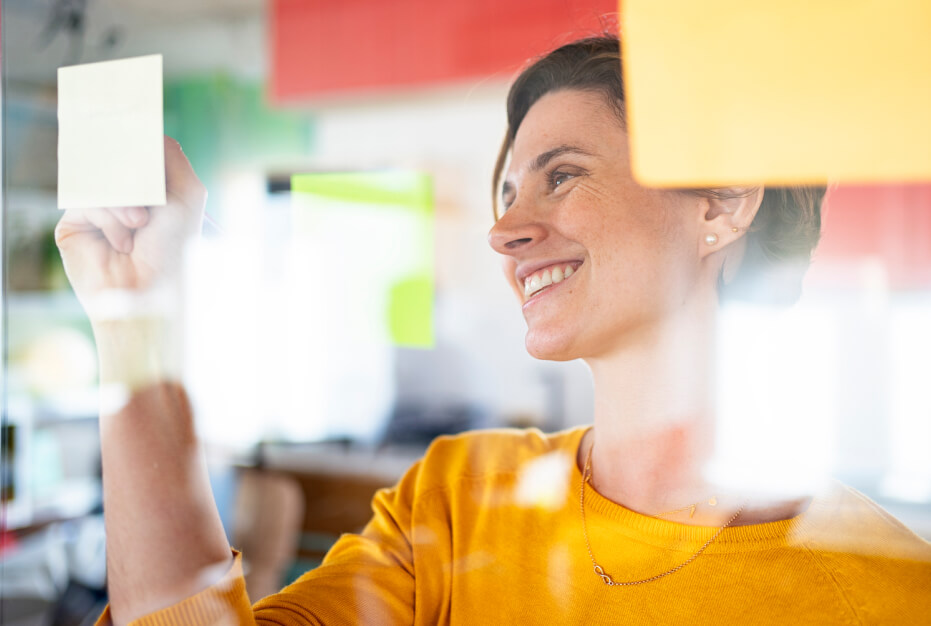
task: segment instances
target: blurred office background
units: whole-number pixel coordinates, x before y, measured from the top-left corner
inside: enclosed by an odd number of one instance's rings
[[[552,431],[590,420],[592,387],[584,364],[536,362],[523,351],[524,322],[485,237],[492,223],[490,177],[505,126],[507,84],[526,58],[601,27],[615,28],[615,3],[601,0],[519,0],[458,3],[366,0],[2,0],[4,332],[5,336],[0,596],[3,623],[86,623],[102,603],[104,578],[95,353],[88,323],[65,278],[52,234],[56,220],[56,71],[58,66],[156,53],[165,55],[165,133],[177,138],[210,192],[205,230],[188,290],[187,372],[212,470],[215,494],[230,537],[255,559],[250,589],[272,589],[315,564],[335,537],[364,523],[373,489],[394,482],[435,435],[479,427],[532,426]],[[826,200],[824,236],[799,304],[788,311],[735,303],[724,312],[721,336],[721,452],[759,473],[789,455],[798,481],[829,474],[865,492],[923,535],[931,538],[931,225],[931,184],[832,187]],[[430,276],[411,294],[381,270],[404,244],[403,211],[376,230],[341,222],[324,237],[301,221],[291,177],[335,172],[423,177],[430,186],[429,236],[414,243],[429,259]],[[429,326],[428,335],[397,342],[391,325],[411,314]],[[742,459],[739,441],[767,439],[770,454]],[[760,407],[752,418],[729,410],[748,401]],[[323,259],[305,256],[308,248],[329,251]]]

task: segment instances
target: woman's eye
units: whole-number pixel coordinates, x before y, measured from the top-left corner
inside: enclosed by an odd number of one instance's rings
[[[574,175],[568,172],[562,171],[556,171],[552,172],[549,176],[549,184],[552,189],[556,189],[562,184],[570,180]]]

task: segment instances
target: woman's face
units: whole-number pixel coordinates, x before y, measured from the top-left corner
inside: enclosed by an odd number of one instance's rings
[[[633,180],[630,168],[627,135],[615,113],[600,93],[575,90],[551,91],[532,106],[517,132],[502,192],[503,213],[488,236],[492,247],[504,256],[504,272],[519,298],[528,327],[525,346],[537,358],[560,360],[601,357],[637,341],[639,335],[650,332],[669,315],[684,308],[694,295],[700,271],[700,228],[704,217],[703,200],[690,194],[643,188]]]

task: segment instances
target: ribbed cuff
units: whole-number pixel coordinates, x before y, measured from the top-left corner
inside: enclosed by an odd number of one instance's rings
[[[133,626],[196,626],[212,624],[243,624],[252,621],[252,610],[245,586],[240,552],[233,550],[234,560],[232,567],[222,579],[210,587],[172,606],[160,610],[129,623]],[[97,621],[95,626],[112,626],[109,604]]]

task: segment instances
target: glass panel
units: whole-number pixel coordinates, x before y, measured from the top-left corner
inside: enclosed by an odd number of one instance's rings
[[[199,441],[223,531],[246,558],[250,596],[257,600],[317,565],[341,534],[360,531],[372,516],[372,494],[397,482],[439,436],[486,428],[577,429],[592,423],[597,408],[590,370],[580,358],[618,347],[607,339],[636,337],[640,316],[664,313],[645,278],[671,264],[674,216],[647,234],[626,200],[643,191],[632,182],[608,212],[590,213],[603,197],[578,171],[542,186],[527,210],[525,194],[502,219],[525,220],[524,239],[550,237],[538,259],[584,260],[600,270],[572,296],[584,303],[528,341],[524,290],[488,243],[494,220],[488,190],[505,126],[509,82],[525,60],[598,25],[615,1],[513,0],[507,3],[385,3],[236,0],[6,0],[2,1],[2,256],[0,476],[0,618],[85,620],[106,604],[101,425],[153,389],[185,390],[175,406],[190,407],[192,428],[155,428],[117,448],[139,458],[175,434],[172,452]],[[798,287],[790,281],[754,282],[740,299],[723,303],[700,360],[717,426],[709,440],[708,479],[737,491],[755,489],[778,495],[814,491],[833,478],[866,494],[923,537],[931,537],[931,393],[928,388],[931,304],[931,185],[919,182],[831,186],[824,205],[822,234],[797,304],[781,308],[772,301]],[[66,273],[54,232],[59,219],[59,159],[90,166],[59,151],[59,105],[71,96],[58,91],[59,67],[161,54],[160,87],[150,82],[165,134],[179,142],[182,156],[158,138],[156,156],[191,168],[208,193],[200,216],[201,187],[187,173],[169,172],[167,206],[146,206],[142,228],[118,221],[131,213],[98,213],[143,252],[116,251],[105,229],[73,229],[84,243],[69,268],[97,260],[98,278],[112,268],[104,289],[85,285],[80,301]],[[569,454],[538,457],[515,475],[516,506],[547,515],[568,501],[564,521],[574,532],[543,566],[574,562],[565,545],[579,546],[578,493],[566,490],[574,459]],[[156,462],[150,489],[185,486],[174,473],[183,461],[181,452]],[[148,341],[106,341],[116,321],[129,321]],[[125,367],[106,369],[96,338],[106,351],[126,350]],[[673,342],[666,374],[684,375],[679,343]],[[499,556],[492,551],[466,563],[465,572],[482,571]],[[534,343],[566,351],[547,361],[529,356]],[[118,125],[104,114],[84,111],[107,129]],[[545,278],[555,285],[570,277],[562,266]],[[145,248],[161,223],[174,230]],[[562,210],[560,197],[588,200]],[[666,403],[678,387],[653,398]]]

